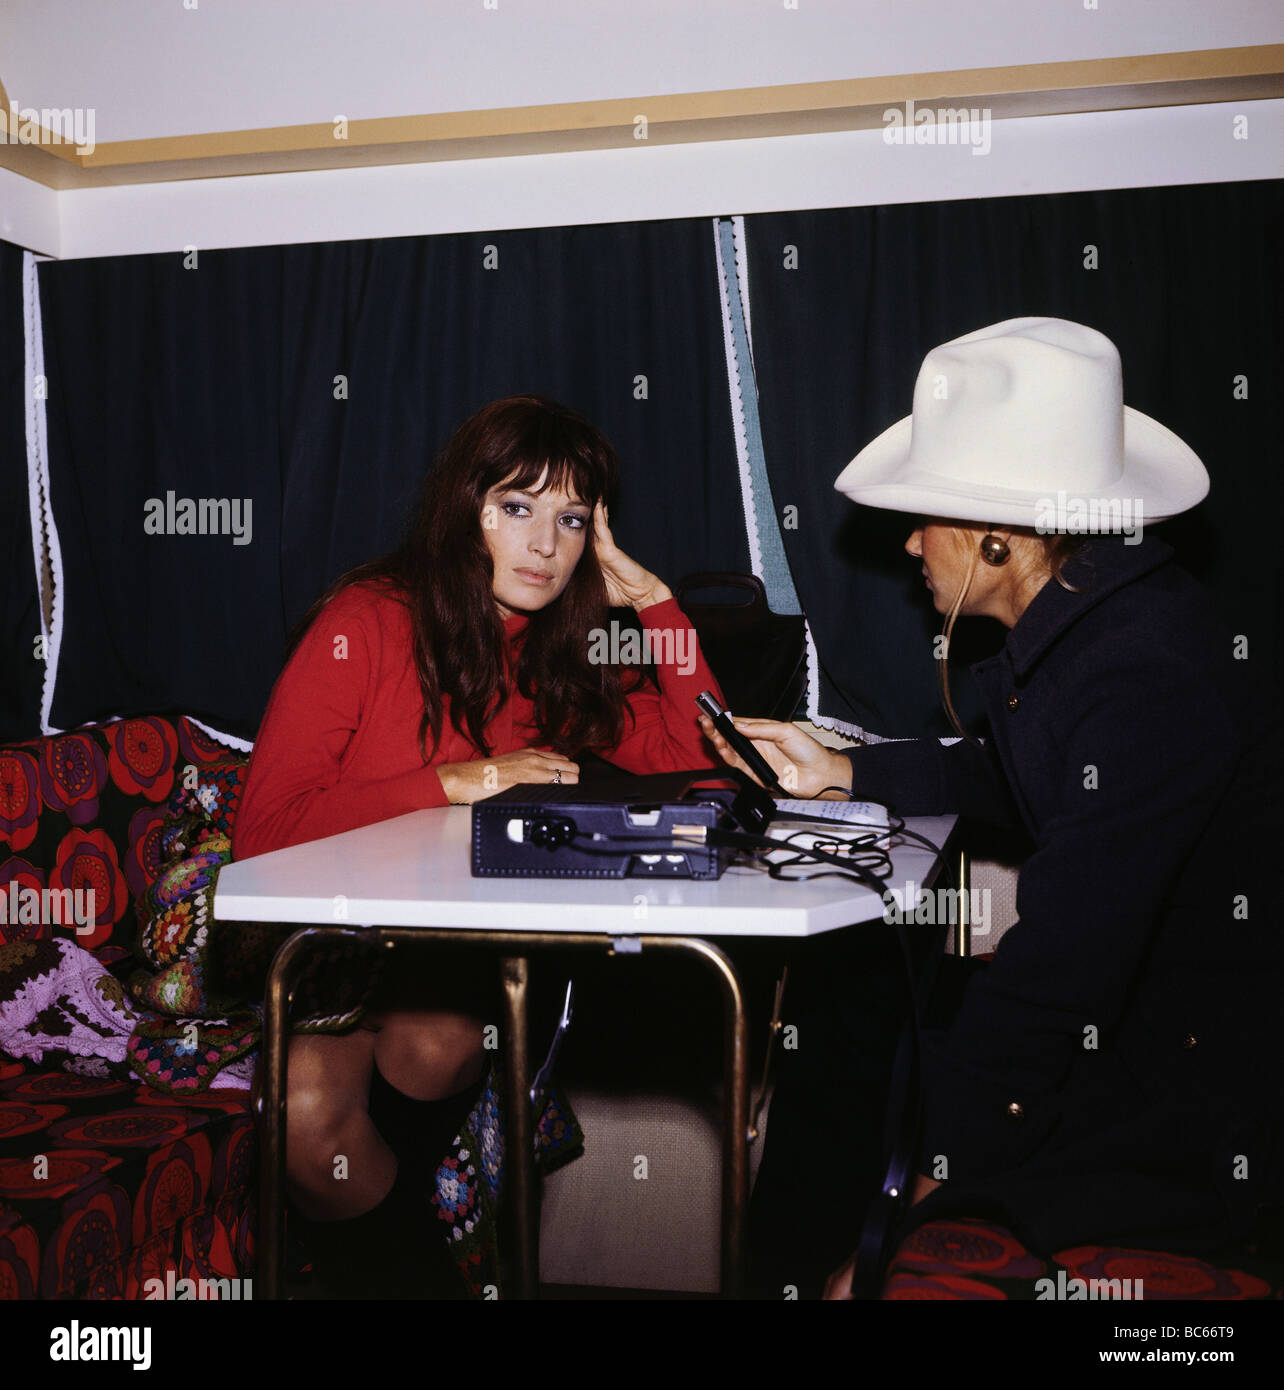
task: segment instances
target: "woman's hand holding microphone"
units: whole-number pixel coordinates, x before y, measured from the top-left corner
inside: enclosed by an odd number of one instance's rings
[[[791,723],[751,718],[735,718],[735,727],[750,739],[775,772],[786,792],[803,800],[819,795],[826,799],[841,799],[841,792],[825,792],[826,788],[850,789],[852,765],[843,755],[823,745]],[[435,768],[451,804],[466,804],[524,782],[575,784],[579,781],[578,764],[571,758],[552,751],[528,748],[493,757],[439,765]],[[705,714],[697,716],[703,731],[724,761],[753,775]]]
[[[805,800],[822,794],[822,799],[842,799],[839,792],[825,792],[826,788],[838,787],[846,791],[851,790],[852,766],[846,757],[822,744],[792,723],[764,719],[735,717],[733,721],[736,729],[750,739],[756,749],[770,765],[789,796]],[[707,715],[701,713],[698,717],[702,730],[725,762],[744,771],[761,783],[718,731]]]

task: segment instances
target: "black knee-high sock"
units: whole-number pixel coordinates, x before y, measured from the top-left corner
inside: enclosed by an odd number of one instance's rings
[[[407,1096],[386,1080],[376,1064],[372,1072],[369,1107],[372,1123],[398,1158],[403,1168],[408,1162],[427,1184],[441,1158],[445,1156],[481,1092],[484,1079],[452,1095],[433,1101],[420,1101]]]
[[[401,1164],[392,1188],[373,1209],[357,1217],[339,1221],[301,1220],[297,1228],[312,1256],[318,1290],[325,1298],[372,1300],[422,1299],[457,1300],[467,1297],[465,1286],[438,1234],[429,1193],[408,1164]]]
[[[466,1297],[465,1286],[443,1239],[431,1203],[435,1170],[461,1129],[484,1084],[484,1080],[439,1101],[419,1101],[405,1095],[383,1077],[376,1064],[372,1073],[369,1107],[372,1123],[397,1157],[398,1167],[393,1187],[375,1209],[345,1221],[312,1221],[293,1214],[291,1224],[314,1259],[319,1287],[325,1297],[348,1299],[456,1299]]]

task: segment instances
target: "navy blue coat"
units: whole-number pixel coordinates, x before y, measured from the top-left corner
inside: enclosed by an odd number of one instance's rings
[[[854,792],[910,815],[955,812],[996,824],[1025,826],[1034,848],[1018,874],[1017,921],[969,983],[951,1027],[925,1033],[922,1171],[931,1175],[939,1155],[948,1161],[948,1182],[914,1210],[914,1221],[957,1212],[1001,1215],[1031,1247],[1048,1253],[1082,1242],[1130,1243],[1157,1249],[1212,1251],[1246,1239],[1260,1203],[1280,1200],[1284,1101],[1284,916],[1277,872],[1284,856],[1283,741],[1277,699],[1264,687],[1262,642],[1242,656],[1198,585],[1173,562],[1171,548],[1151,535],[1135,546],[1118,537],[1095,538],[1064,573],[1079,595],[1049,580],[1009,633],[1001,653],[971,668],[984,696],[991,734],[984,745],[914,740],[851,750]]]

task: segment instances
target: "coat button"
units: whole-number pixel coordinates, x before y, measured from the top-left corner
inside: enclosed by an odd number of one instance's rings
[[[1193,1050],[1197,1045],[1197,1037],[1193,1034],[1189,1033],[1184,1036],[1182,1043],[1182,1047],[1186,1050]]]
[[[1010,694],[1007,700],[1007,706],[1010,711],[1015,711],[1019,705],[1019,700],[1018,696],[1014,694]]]
[[[1023,1119],[1025,1114],[1023,1106],[1018,1102],[1014,1101],[1008,1104],[1006,1111],[1009,1119],[1016,1121]]]

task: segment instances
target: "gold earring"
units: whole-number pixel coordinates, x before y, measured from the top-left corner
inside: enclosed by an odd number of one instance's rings
[[[1010,557],[1010,549],[1008,543],[1001,538],[991,533],[987,533],[980,542],[980,551],[981,557],[987,564],[997,567],[1006,563]]]

